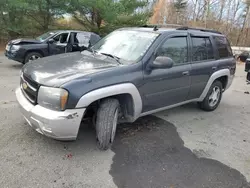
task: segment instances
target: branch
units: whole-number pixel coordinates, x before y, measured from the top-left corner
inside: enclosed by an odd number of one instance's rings
[[[40,21],[36,19],[33,15],[28,12],[26,14],[32,18],[34,20],[42,27],[44,27],[40,22]]]
[[[87,27],[91,28],[92,26],[91,22],[88,19],[83,20],[77,17],[77,15],[73,15],[74,18],[75,18],[76,21],[82,25],[86,27],[86,25],[88,25]],[[87,17],[85,16],[85,17]],[[85,22],[85,21],[87,21]],[[88,22],[86,23],[86,22]]]

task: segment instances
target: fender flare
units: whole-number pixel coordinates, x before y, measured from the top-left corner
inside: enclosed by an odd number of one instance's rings
[[[132,98],[133,102],[134,108],[133,120],[136,120],[140,115],[142,111],[142,101],[141,96],[138,90],[134,84],[130,83],[125,83],[123,84],[119,84],[105,87],[94,90],[87,93],[80,98],[76,106],[76,108],[85,108],[89,106],[92,103],[100,99],[117,95],[122,94],[130,94]]]
[[[229,69],[222,69],[218,71],[217,71],[211,75],[208,81],[206,86],[205,87],[201,95],[198,100],[199,101],[203,101],[207,94],[211,86],[215,80],[223,76],[227,76],[229,80],[230,76],[230,72]],[[225,89],[228,88],[226,85]],[[228,83],[227,84],[228,86]]]

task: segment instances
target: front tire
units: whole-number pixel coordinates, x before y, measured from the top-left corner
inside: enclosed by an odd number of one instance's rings
[[[97,142],[98,148],[102,150],[106,150],[110,148],[114,140],[118,121],[119,111],[119,101],[113,98],[109,98],[102,101],[97,111],[96,120],[96,132]]]
[[[29,52],[25,57],[25,59],[23,64],[25,64],[29,62],[43,57],[40,53],[36,52]]]
[[[200,103],[199,104],[200,108],[205,111],[213,111],[219,106],[222,96],[222,83],[219,81],[215,81],[211,86],[207,94],[207,95],[204,100]]]

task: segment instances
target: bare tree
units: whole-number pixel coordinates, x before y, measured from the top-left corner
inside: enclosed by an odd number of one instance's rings
[[[185,0],[187,1],[179,0],[158,0],[158,12],[161,12],[161,24],[163,17],[167,17],[168,23],[175,23],[188,25],[200,27],[205,27],[218,30],[227,35],[233,45],[250,46],[250,0]],[[244,40],[241,39],[244,37]]]
[[[239,34],[237,39],[236,44],[237,45],[239,44],[240,38],[242,35],[247,22],[247,19],[249,15],[250,1],[250,0],[245,0],[244,4],[245,2],[245,9],[243,15],[242,15],[244,19],[243,18],[243,23]]]
[[[227,0],[220,0],[220,8],[218,21],[221,22],[222,21],[222,17],[224,12],[226,1]],[[230,9],[230,7],[227,8]]]

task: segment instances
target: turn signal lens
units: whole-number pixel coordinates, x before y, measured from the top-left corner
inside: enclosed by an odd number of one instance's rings
[[[66,105],[68,98],[68,92],[64,90],[61,95],[60,100],[60,104],[61,110],[65,110]]]

